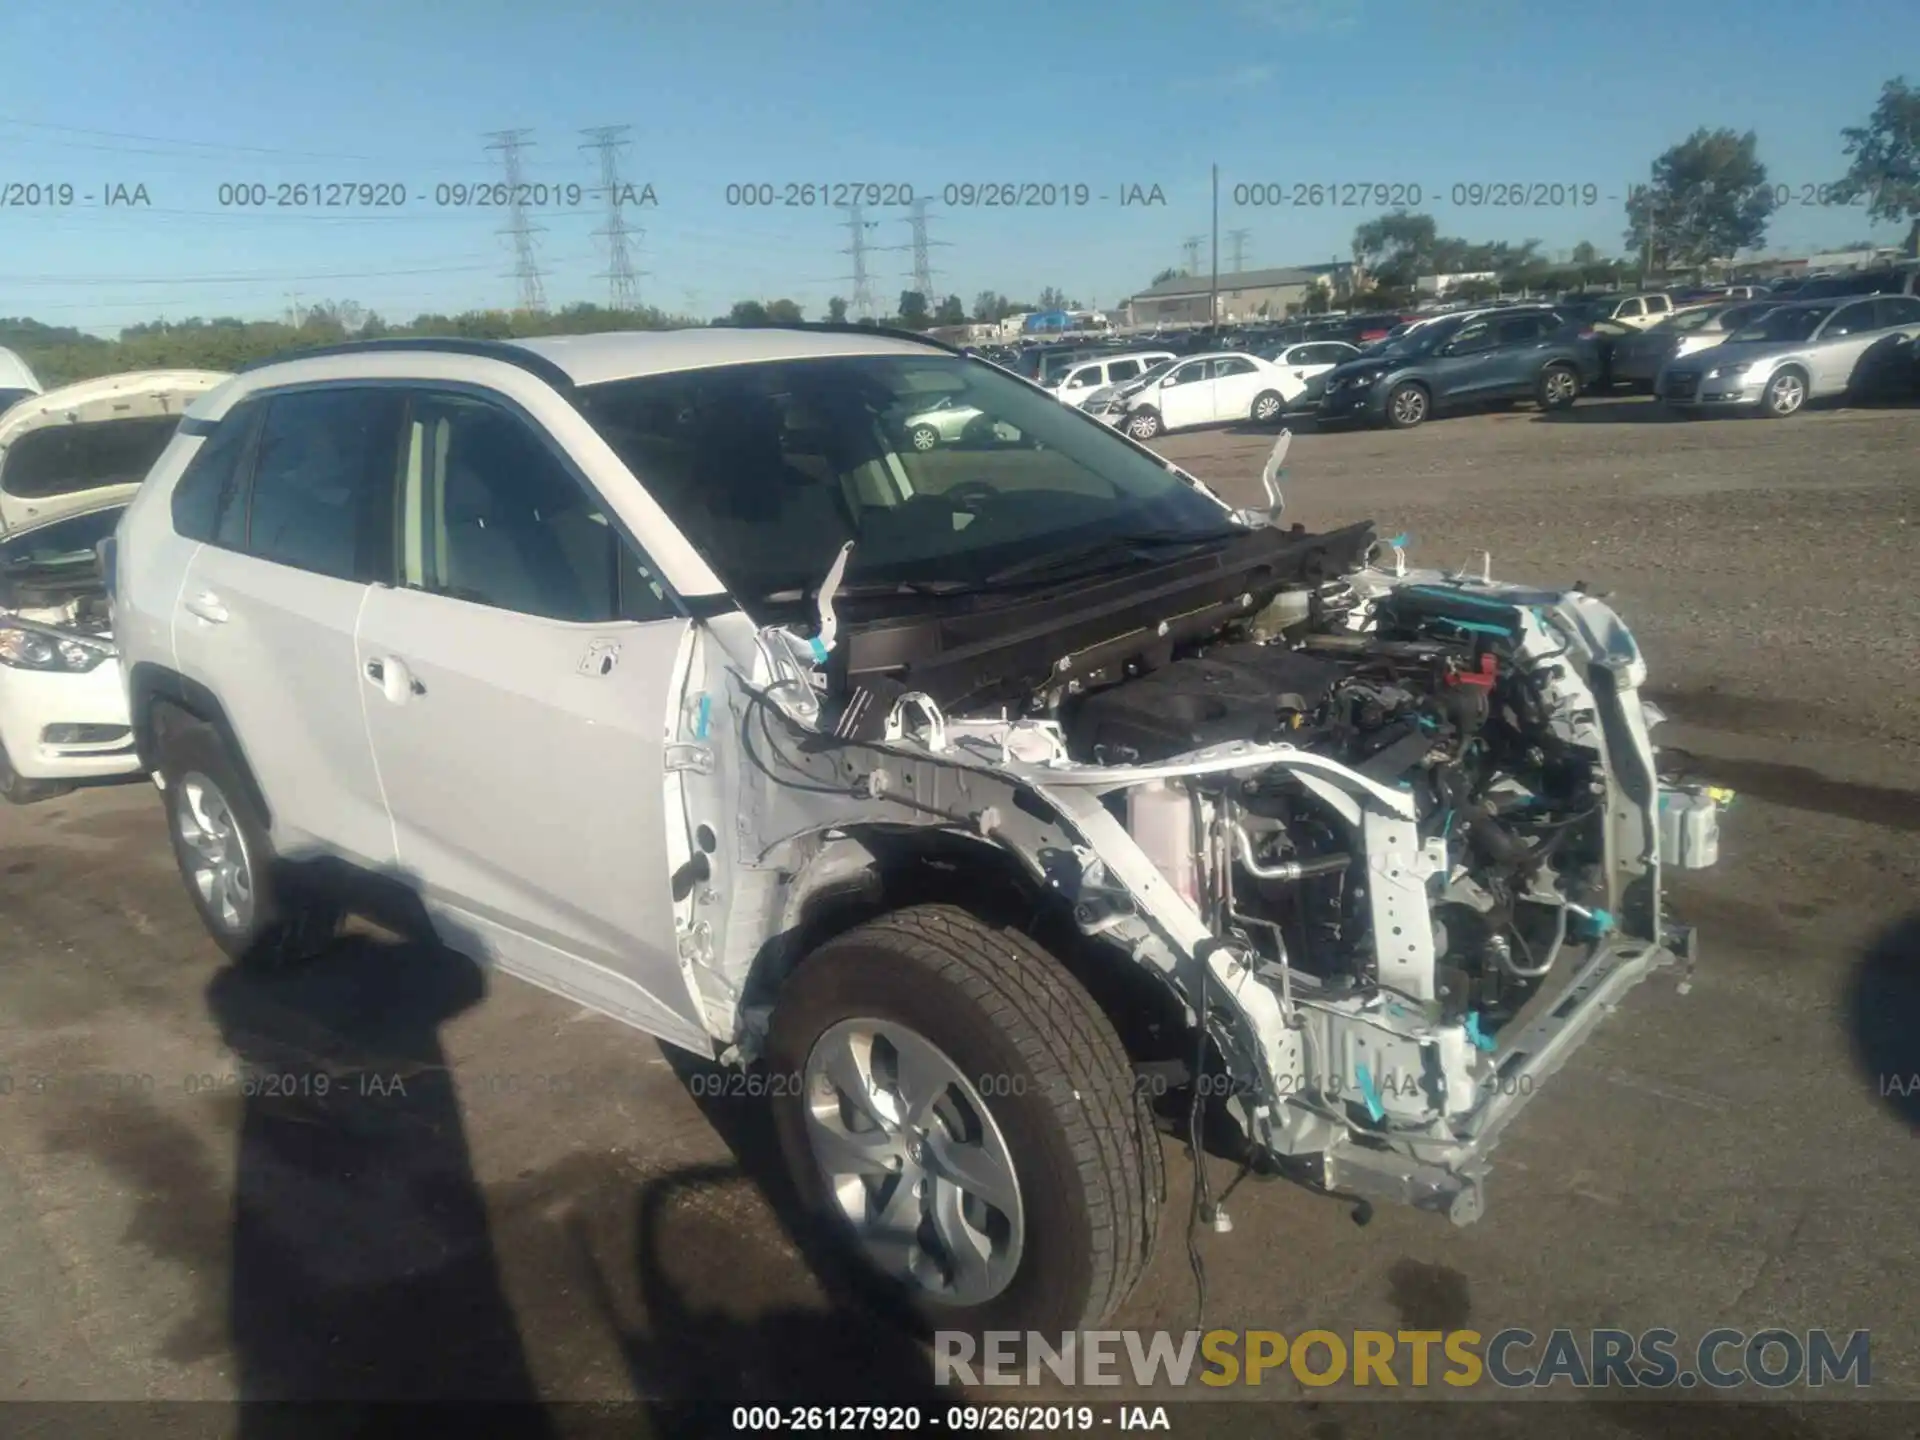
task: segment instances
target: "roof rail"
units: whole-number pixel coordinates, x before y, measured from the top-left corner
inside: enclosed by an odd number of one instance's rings
[[[573,390],[572,378],[553,361],[512,341],[457,337],[418,337],[410,336],[351,341],[274,355],[242,366],[239,373],[247,373],[268,366],[306,359],[370,353],[416,352],[453,354],[492,359],[526,370],[564,393]]]
[[[802,321],[780,324],[737,327],[744,329],[771,329],[821,333],[879,335],[916,342],[963,356],[967,353],[962,347],[922,333],[903,328],[855,322]]]

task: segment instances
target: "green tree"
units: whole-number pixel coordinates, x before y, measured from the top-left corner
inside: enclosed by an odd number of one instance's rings
[[[1421,273],[1433,273],[1438,239],[1436,221],[1429,215],[1410,213],[1402,208],[1358,226],[1351,241],[1355,263],[1370,274],[1374,288],[1397,289],[1410,288]]]
[[[957,296],[949,295],[942,299],[935,311],[934,318],[936,323],[943,326],[958,326],[966,323],[967,317],[963,303]]]
[[[731,308],[728,323],[735,326],[744,327],[766,326],[769,322],[768,310],[763,303],[755,300],[746,300],[735,303]]]
[[[1156,287],[1162,284],[1184,276],[1185,272],[1174,267],[1169,267],[1157,273],[1150,282],[1149,288]]]
[[[898,317],[899,324],[905,328],[924,329],[932,322],[927,297],[919,291],[907,290],[900,294]]]
[[[1627,242],[1635,252],[1651,259],[1653,268],[1695,269],[1761,245],[1776,200],[1773,191],[1766,186],[1767,168],[1757,159],[1757,136],[1751,131],[1741,134],[1729,129],[1709,130],[1703,127],[1662,154],[1652,165],[1650,183],[1632,188],[1627,203]]]
[[[848,303],[844,298],[836,296],[830,298],[828,302],[828,317],[830,322],[837,324],[843,324],[847,321]]]
[[[1037,303],[1038,309],[1043,312],[1070,309],[1065,293],[1056,287],[1048,286],[1041,291]]]
[[[1905,247],[1910,256],[1920,255],[1920,93],[1900,77],[1886,82],[1876,105],[1865,126],[1843,128],[1844,152],[1851,157],[1850,167],[1837,186],[1838,198],[1851,203],[1865,197],[1869,220],[1906,221],[1909,227]]]
[[[803,311],[801,306],[789,299],[782,298],[769,303],[766,308],[768,322],[777,325],[803,324]]]

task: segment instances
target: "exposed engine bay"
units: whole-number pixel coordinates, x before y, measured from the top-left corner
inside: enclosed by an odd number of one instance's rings
[[[720,1031],[762,946],[796,926],[811,893],[853,882],[904,828],[933,827],[1013,855],[1039,894],[1057,897],[1084,938],[1160,977],[1227,1076],[1225,1108],[1255,1151],[1318,1188],[1408,1201],[1468,1223],[1480,1213],[1486,1158],[1504,1124],[1620,997],[1655,967],[1692,959],[1692,933],[1666,917],[1660,889],[1662,790],[1647,729],[1660,718],[1638,698],[1646,669],[1630,633],[1599,598],[1407,567],[1404,549],[1362,525],[1318,537],[1279,529],[1275,470],[1268,516],[1239,515],[1252,533],[1231,567],[1173,566],[1082,590],[1035,617],[839,626],[828,577],[812,635],[773,625],[755,632],[753,678],[728,701],[742,718],[748,764],[685,784],[718,814],[730,813],[760,862],[727,882],[718,855],[695,856],[707,883],[752,897],[721,916],[682,905],[682,946]],[[707,694],[725,663],[695,653],[688,662],[689,697]],[[750,1059],[757,1015],[749,993],[735,1052]]]

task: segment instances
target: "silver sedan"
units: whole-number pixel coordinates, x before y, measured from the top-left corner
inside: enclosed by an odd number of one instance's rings
[[[1885,294],[1849,300],[1821,300],[1781,305],[1741,328],[1718,345],[1665,364],[1655,384],[1660,400],[1684,414],[1713,409],[1754,409],[1764,416],[1784,417],[1798,412],[1808,400],[1868,392],[1885,377],[1905,373],[1920,333],[1920,298]]]

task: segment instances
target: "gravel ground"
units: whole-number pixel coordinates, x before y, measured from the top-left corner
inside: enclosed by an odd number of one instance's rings
[[[1829,412],[1782,422],[1662,422],[1641,402],[1600,402],[1548,420],[1529,411],[1437,422],[1413,433],[1300,434],[1288,471],[1290,517],[1318,527],[1367,516],[1411,535],[1414,563],[1461,564],[1490,549],[1496,574],[1607,590],[1641,636],[1672,724],[1658,737],[1740,791],[1716,870],[1678,877],[1678,909],[1702,928],[1703,958],[1688,994],[1667,974],[1647,981],[1521,1116],[1497,1155],[1486,1220],[1468,1229],[1384,1208],[1364,1230],[1337,1204],[1283,1185],[1248,1185],[1231,1198],[1232,1234],[1202,1236],[1209,1327],[1596,1327],[1872,1329],[1874,1397],[1920,1399],[1920,1254],[1912,1225],[1920,1099],[1888,1092],[1886,1079],[1920,1071],[1920,619],[1908,546],[1920,465],[1920,412]],[[766,1196],[756,1107],[695,1096],[697,1070],[609,1022],[455,959],[368,933],[314,972],[267,982],[222,972],[178,888],[153,791],[134,783],[0,814],[0,1350],[0,1394],[23,1400],[406,1394],[653,1402],[662,1434],[689,1398],[802,1399],[836,1377],[857,1376],[876,1401],[930,1395],[924,1359],[822,1297]],[[1187,1328],[1197,1297],[1183,1241],[1189,1161],[1170,1146],[1172,1189],[1158,1260],[1117,1325]],[[1211,431],[1163,441],[1166,454],[1251,501],[1269,436]],[[1571,1405],[1555,1424],[1638,1434],[1650,1427],[1616,1406]],[[241,1057],[296,1077],[291,1094],[239,1094],[231,1078]],[[1312,1423],[1320,1439],[1365,1433],[1373,1412],[1327,1406]],[[1263,1398],[1305,1393],[1269,1380]]]

